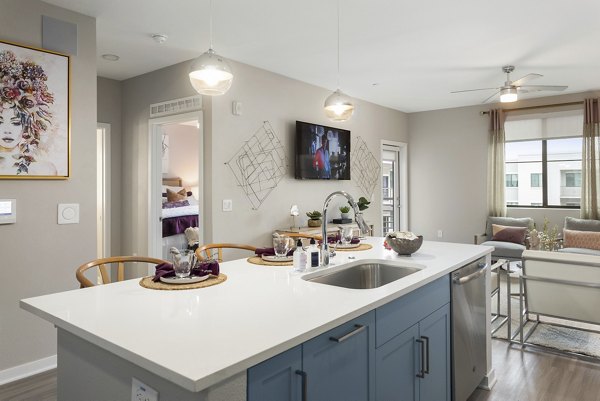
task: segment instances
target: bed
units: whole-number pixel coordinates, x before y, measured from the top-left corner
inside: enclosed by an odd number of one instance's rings
[[[185,234],[185,230],[190,227],[198,227],[199,223],[199,204],[197,198],[193,194],[183,187],[181,178],[177,177],[172,177],[168,178],[163,178],[163,185],[162,190],[163,194],[162,221],[162,231],[163,243],[162,250],[163,258],[168,258],[169,252],[170,247],[185,248],[188,246],[187,240]],[[181,194],[185,194],[185,198],[180,200],[170,201],[167,200],[167,190]]]

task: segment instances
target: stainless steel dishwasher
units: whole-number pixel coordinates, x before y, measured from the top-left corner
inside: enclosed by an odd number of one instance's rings
[[[483,258],[459,269],[452,273],[452,342],[453,364],[453,401],[465,401],[482,381],[486,372],[486,300],[487,296],[485,282],[488,267]]]

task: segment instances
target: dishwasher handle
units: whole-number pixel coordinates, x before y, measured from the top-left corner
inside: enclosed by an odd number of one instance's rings
[[[455,284],[462,285],[474,280],[478,279],[480,277],[485,274],[486,269],[488,265],[487,263],[480,263],[478,267],[479,267],[479,270],[466,276],[462,277],[454,277],[453,279],[453,283]]]

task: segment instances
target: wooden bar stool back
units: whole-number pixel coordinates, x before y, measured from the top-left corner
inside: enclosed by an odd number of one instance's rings
[[[207,244],[197,248],[195,252],[197,258],[201,261],[211,259],[216,260],[220,263],[223,262],[223,249],[240,249],[255,252],[257,248],[253,246],[249,245],[242,244],[224,243],[215,243],[211,244]]]
[[[117,277],[115,281],[123,281],[125,278],[125,265],[131,263],[138,262],[156,265],[167,262],[167,261],[161,259],[141,256],[118,256],[94,260],[79,266],[76,271],[76,277],[80,284],[80,288],[91,287],[96,285],[83,274],[88,270],[95,267],[98,269],[101,280],[101,284],[106,284],[111,283],[109,272],[110,266],[116,264],[117,266]]]

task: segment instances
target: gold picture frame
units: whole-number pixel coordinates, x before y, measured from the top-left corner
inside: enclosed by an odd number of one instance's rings
[[[62,180],[70,178],[71,170],[70,58],[64,54],[0,40],[0,179],[19,179]]]

